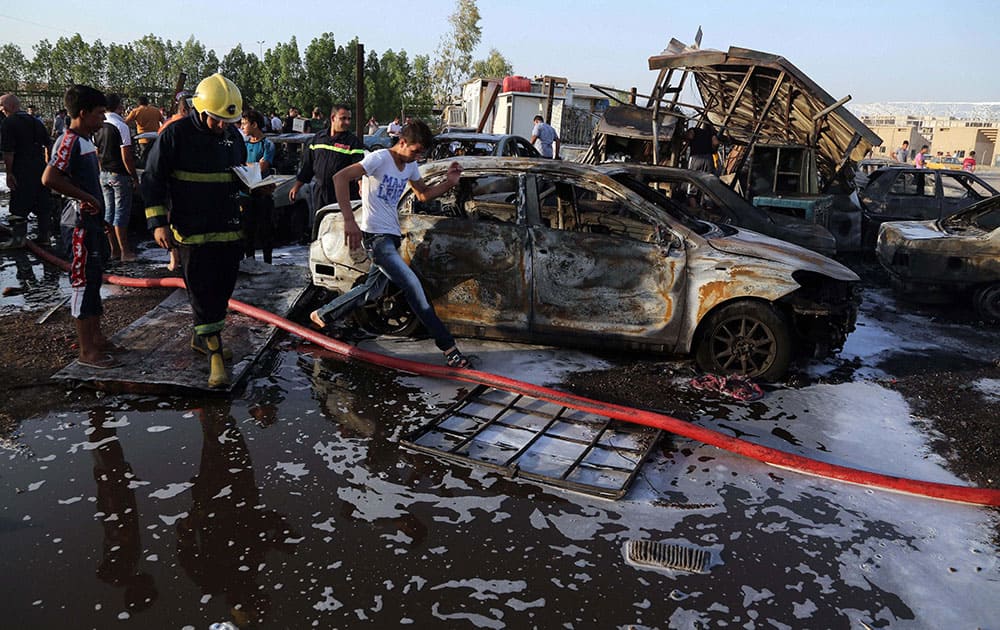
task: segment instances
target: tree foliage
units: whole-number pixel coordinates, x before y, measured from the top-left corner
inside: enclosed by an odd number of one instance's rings
[[[473,77],[499,79],[513,74],[513,69],[512,65],[496,48],[492,48],[487,58],[477,61],[472,64],[471,75]]]
[[[72,83],[84,83],[131,98],[147,94],[155,104],[170,105],[177,76],[185,72],[187,89],[193,89],[201,79],[219,70],[240,87],[246,106],[265,111],[284,111],[296,105],[306,116],[314,106],[326,112],[335,102],[353,104],[356,96],[355,55],[360,41],[356,37],[340,45],[330,31],[313,39],[302,52],[295,37],[264,51],[263,59],[237,45],[221,58],[192,36],[183,42],[166,40],[152,33],[126,43],[87,42],[78,34],[57,39],[54,43],[44,38],[32,46],[30,59],[16,44],[0,44],[0,92],[21,92],[51,106],[61,102],[64,89]],[[387,121],[400,114],[429,118],[436,104],[455,92],[458,84],[472,73],[499,77],[510,73],[510,63],[494,48],[486,58],[472,63],[472,52],[481,39],[480,16],[475,0],[457,0],[454,13],[449,17],[449,27],[433,60],[427,55],[409,55],[405,50],[367,51],[365,62],[366,111],[356,115]]]
[[[433,70],[434,96],[438,103],[449,103],[455,95],[460,81],[469,78],[472,67],[472,52],[481,40],[482,30],[479,25],[480,15],[475,0],[456,0],[456,8],[449,18],[451,29],[443,35],[437,49]]]

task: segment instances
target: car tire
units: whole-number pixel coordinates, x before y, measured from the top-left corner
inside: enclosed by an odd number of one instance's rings
[[[419,320],[410,308],[401,289],[390,282],[380,297],[363,305],[353,312],[357,322],[365,330],[380,335],[408,336],[414,333],[420,325]],[[365,277],[363,275],[358,281],[363,282]]]
[[[369,151],[373,152],[385,148],[383,145],[379,144],[373,144]]]
[[[1000,321],[1000,283],[994,283],[977,288],[974,294],[974,302],[976,310],[980,317],[988,321]]]
[[[738,374],[771,382],[781,379],[786,373],[791,360],[791,335],[787,321],[772,305],[762,302],[744,300],[724,305],[710,315],[704,324],[700,335],[695,357],[698,364],[704,371],[717,374]]]

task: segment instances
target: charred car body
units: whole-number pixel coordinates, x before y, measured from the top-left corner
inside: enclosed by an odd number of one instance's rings
[[[948,217],[977,202],[1000,193],[994,188],[974,174],[962,171],[945,171],[899,166],[880,169],[871,174],[868,183],[859,195],[864,212],[865,228],[865,238],[869,251],[874,246],[880,225],[887,221],[935,220]]]
[[[555,344],[610,347],[673,353],[693,353],[704,370],[722,373],[737,372],[772,380],[782,377],[794,355],[822,356],[840,348],[853,328],[858,304],[855,288],[858,277],[842,265],[811,251],[764,236],[694,219],[675,203],[613,165],[595,167],[554,161],[511,158],[460,158],[463,173],[458,187],[430,203],[421,203],[407,190],[400,202],[404,238],[401,251],[420,278],[440,317],[456,335]],[[334,205],[320,210],[318,236],[310,248],[310,268],[314,284],[337,293],[350,289],[368,269],[368,262],[355,263],[344,243],[342,216]],[[392,288],[360,312],[362,323],[378,332],[410,333],[416,324],[399,295]],[[431,186],[445,177],[449,162],[432,162],[421,167],[425,182]]]
[[[995,196],[971,206],[947,218],[929,221],[886,222],[881,225],[876,249],[879,262],[887,271],[898,289],[916,299],[927,300],[947,299],[956,294],[970,295],[979,314],[987,320],[1000,321],[1000,196]]]

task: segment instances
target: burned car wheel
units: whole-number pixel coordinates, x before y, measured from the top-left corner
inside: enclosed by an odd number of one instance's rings
[[[419,320],[410,308],[401,289],[390,283],[380,297],[373,301],[365,304],[354,313],[359,325],[366,330],[381,335],[388,335],[407,336],[413,333],[419,325]]]
[[[1000,283],[993,284],[984,286],[977,289],[974,295],[974,303],[979,316],[989,321],[1000,321]]]
[[[786,320],[770,305],[762,302],[742,301],[726,305],[713,313],[705,324],[696,353],[697,363],[704,371],[721,374],[740,374],[768,381],[778,380],[786,373],[791,357],[791,338]]]

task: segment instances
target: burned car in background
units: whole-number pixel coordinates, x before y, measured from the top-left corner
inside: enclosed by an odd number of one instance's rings
[[[876,250],[879,261],[889,274],[894,286],[912,299],[926,301],[950,300],[955,295],[970,295],[980,317],[1000,322],[1000,196],[994,196],[966,208],[947,218],[925,221],[886,222],[881,225]]]
[[[836,252],[836,239],[826,228],[804,219],[773,213],[750,204],[713,175],[703,172],[675,168],[633,164],[624,164],[623,166],[632,176],[658,190],[686,208],[694,216],[718,224],[733,225],[792,243],[832,257]]]
[[[498,134],[453,132],[435,135],[433,144],[427,153],[427,161],[438,160],[461,156],[541,157],[539,152],[528,140],[520,136],[507,134]]]
[[[399,201],[404,238],[401,251],[419,277],[439,316],[457,336],[670,353],[693,353],[703,370],[719,373],[740,373],[768,380],[781,379],[794,356],[824,356],[839,349],[855,326],[858,275],[836,262],[811,251],[761,235],[696,219],[675,203],[616,165],[591,166],[548,160],[509,158],[456,158],[463,170],[459,184],[440,198],[422,204],[409,189]],[[320,209],[318,237],[309,248],[312,283],[335,293],[347,291],[368,271],[368,261],[355,262],[344,242],[342,217],[335,205]],[[398,291],[391,288],[359,313],[362,324],[376,332],[409,333],[417,324]],[[444,180],[450,161],[426,163],[420,170],[428,186]]]
[[[962,171],[944,171],[901,166],[881,169],[871,174],[868,183],[859,195],[864,214],[864,232],[868,251],[874,248],[880,225],[887,221],[932,220],[945,218],[972,204],[1000,193],[989,184],[974,174]]]
[[[906,163],[895,161],[897,160],[886,158],[867,158],[860,161],[855,169],[854,178],[854,182],[857,190],[861,190],[867,185],[870,175],[877,170],[888,167],[907,167]]]
[[[389,135],[388,129],[388,125],[381,125],[371,134],[365,134],[363,138],[363,143],[366,150],[373,151],[391,147],[395,142],[395,138]]]

